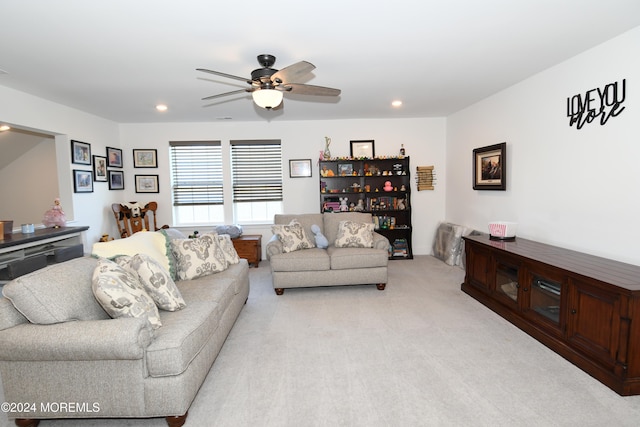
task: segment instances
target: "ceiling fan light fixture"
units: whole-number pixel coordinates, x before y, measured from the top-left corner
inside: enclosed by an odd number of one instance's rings
[[[252,92],[252,96],[255,104],[264,109],[269,109],[277,107],[281,104],[283,97],[283,92],[273,89],[260,89]]]

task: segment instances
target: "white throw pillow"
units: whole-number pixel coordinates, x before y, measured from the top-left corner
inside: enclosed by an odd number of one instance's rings
[[[122,256],[115,259],[116,263],[137,277],[139,282],[147,293],[154,301],[158,308],[168,311],[177,311],[187,306],[181,294],[174,281],[166,270],[156,261],[152,258],[144,254],[137,254],[132,257],[126,256]]]
[[[166,270],[174,277],[174,267],[170,261],[168,241],[166,235],[159,232],[142,231],[134,234],[126,238],[113,240],[108,242],[98,242],[93,244],[92,251],[92,256],[113,259],[118,256],[125,255],[133,256],[140,253],[146,254],[157,261]]]
[[[96,299],[107,313],[113,318],[128,317],[146,318],[155,330],[162,326],[157,308],[152,298],[148,295],[134,276],[113,261],[101,257],[93,274],[92,287]]]
[[[337,237],[334,243],[335,247],[345,247],[368,248],[373,247],[373,243],[374,223],[362,223],[351,221],[340,221],[338,229]]]
[[[226,259],[229,264],[238,264],[240,259],[231,239],[230,235],[226,234],[218,234],[217,236],[219,245]]]
[[[218,242],[217,234],[213,233],[206,233],[200,237],[192,239],[177,239],[171,240],[171,250],[176,261],[176,267],[178,278],[182,280],[189,280],[226,270],[229,264]]]
[[[315,244],[310,240],[301,224],[294,218],[288,225],[277,224],[272,226],[272,233],[277,236],[283,247],[283,252],[287,253],[303,249],[314,248]]]

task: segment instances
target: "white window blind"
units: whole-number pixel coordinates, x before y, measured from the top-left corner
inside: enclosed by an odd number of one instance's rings
[[[173,202],[174,206],[223,204],[223,185],[221,145],[220,141],[183,141],[175,142],[170,142],[172,169],[172,180]]]
[[[281,145],[279,140],[253,140],[249,141],[230,141],[231,147],[233,186],[233,202],[249,202],[282,201],[282,164]]]

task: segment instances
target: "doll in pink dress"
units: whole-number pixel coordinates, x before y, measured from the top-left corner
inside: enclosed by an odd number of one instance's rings
[[[60,198],[55,198],[53,207],[44,213],[43,223],[47,228],[50,227],[57,228],[66,226],[66,219],[65,214],[60,204]]]

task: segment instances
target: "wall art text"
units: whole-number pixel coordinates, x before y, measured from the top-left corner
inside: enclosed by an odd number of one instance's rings
[[[621,84],[618,82],[609,83],[602,88],[591,89],[583,94],[578,94],[571,97],[567,98],[567,114],[570,126],[576,125],[576,129],[581,129],[586,123],[590,123],[598,119],[601,125],[605,125],[610,118],[618,116],[626,107],[622,106],[626,95],[626,79],[622,79]]]

